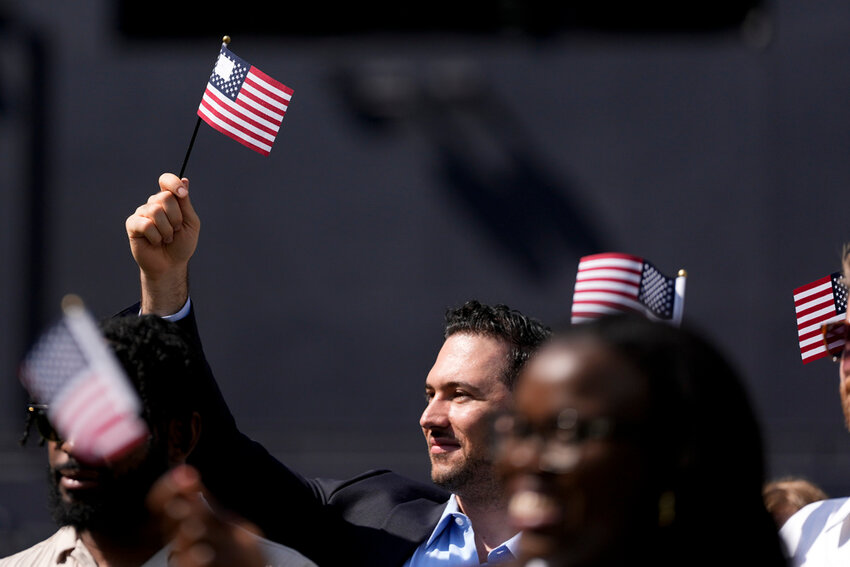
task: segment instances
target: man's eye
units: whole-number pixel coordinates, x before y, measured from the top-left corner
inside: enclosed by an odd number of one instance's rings
[[[467,392],[462,390],[458,390],[454,392],[453,397],[456,399],[465,399],[470,397],[470,394]]]
[[[430,403],[434,396],[433,392],[425,392],[424,397],[425,402],[426,404]]]

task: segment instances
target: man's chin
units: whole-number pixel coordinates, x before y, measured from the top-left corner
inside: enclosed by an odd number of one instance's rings
[[[449,459],[444,459],[436,460],[432,459],[431,478],[434,484],[451,492],[456,492],[470,481],[473,476],[467,462],[459,459],[455,462],[447,462]]]

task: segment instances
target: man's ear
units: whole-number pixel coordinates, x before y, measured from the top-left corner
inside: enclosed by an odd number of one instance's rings
[[[169,423],[168,436],[168,453],[169,461],[172,466],[184,463],[189,455],[196,446],[201,434],[202,427],[200,414],[197,412],[193,412],[189,421],[187,422],[175,419]]]

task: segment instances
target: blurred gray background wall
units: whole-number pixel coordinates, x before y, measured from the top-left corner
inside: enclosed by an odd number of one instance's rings
[[[443,311],[470,298],[506,303],[552,324],[568,318],[578,257],[611,249],[645,256],[669,275],[684,267],[689,275],[684,319],[716,340],[743,373],[764,426],[771,475],[804,474],[833,495],[850,494],[850,443],[837,400],[837,368],[825,359],[803,366],[797,348],[792,289],[838,269],[842,241],[850,240],[845,214],[850,204],[850,3],[840,0],[760,3],[746,18],[698,30],[624,18],[614,27],[593,13],[578,25],[500,26],[480,4],[481,20],[440,7],[429,29],[409,29],[417,14],[388,13],[384,22],[365,3],[358,20],[320,4],[299,17],[296,10],[240,19],[191,17],[181,3],[147,3],[140,13],[133,2],[31,0],[0,4],[0,266],[0,368],[0,555],[26,547],[53,531],[45,509],[45,454],[35,443],[19,448],[26,400],[14,373],[31,334],[59,315],[59,300],[69,291],[81,295],[97,316],[107,316],[138,299],[137,272],[129,253],[122,222],[155,188],[160,172],[178,171],[195,122],[195,112],[223,34],[233,35],[232,51],[293,88],[295,95],[272,153],[264,159],[202,124],[188,167],[192,196],[203,222],[200,247],[191,265],[192,293],[209,357],[241,427],[304,474],[336,477],[383,466],[427,480],[427,460],[418,426],[423,381],[440,345]],[[373,30],[354,30],[372,17]]]

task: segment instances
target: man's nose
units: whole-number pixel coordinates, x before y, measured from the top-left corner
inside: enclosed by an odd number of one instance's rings
[[[420,417],[420,426],[424,429],[428,429],[436,427],[442,427],[444,428],[449,426],[447,402],[435,397],[431,399]]]
[[[74,450],[74,442],[63,439],[59,439],[56,443],[57,443],[57,448],[61,451],[68,454],[68,455],[72,455]]]

